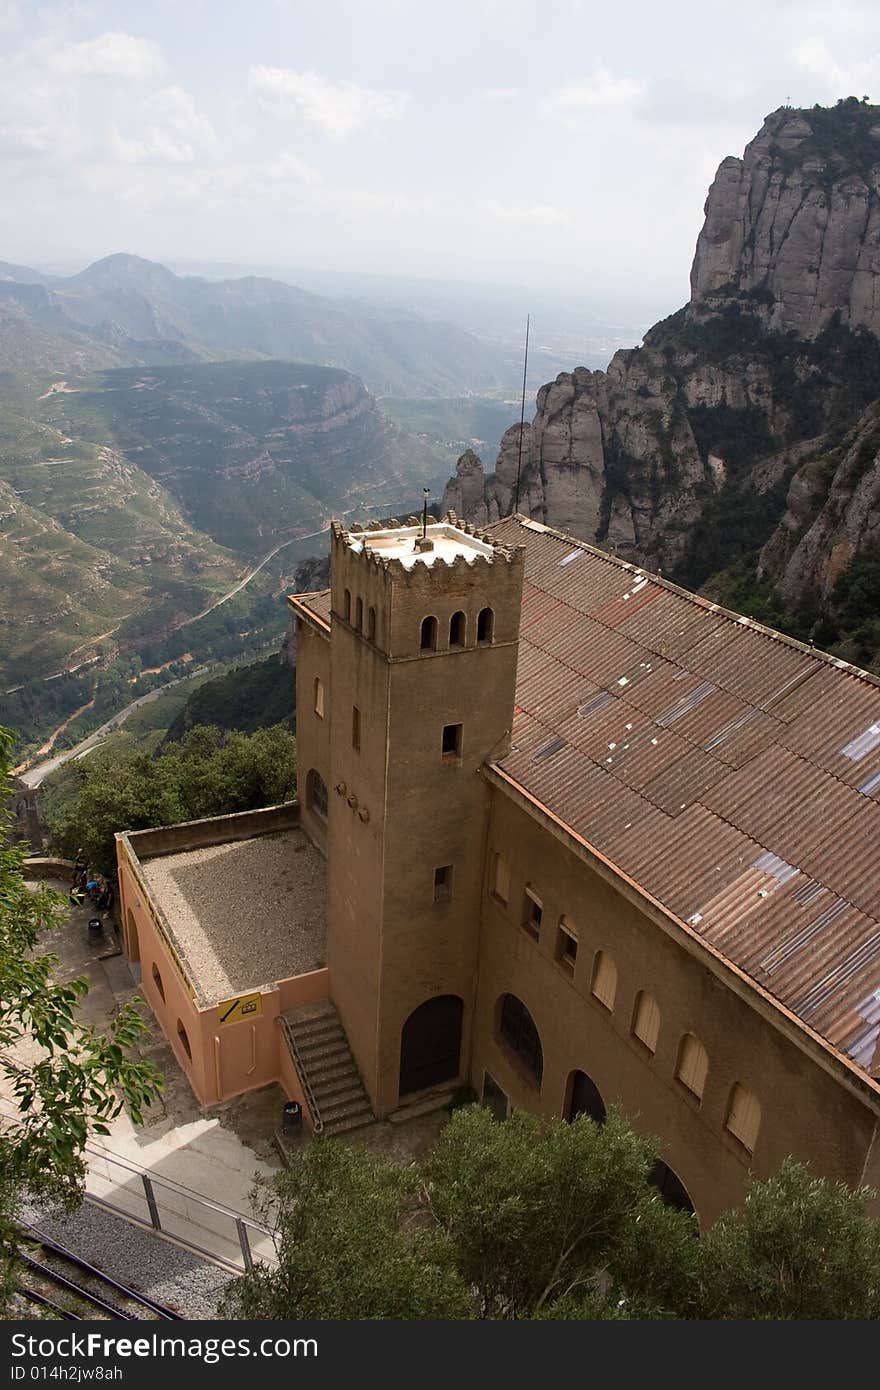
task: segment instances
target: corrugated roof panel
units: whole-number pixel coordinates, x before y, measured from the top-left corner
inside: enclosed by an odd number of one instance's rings
[[[619,629],[628,637],[669,660],[677,661],[694,646],[713,632],[721,628],[727,620],[720,614],[709,610],[678,594],[658,587],[659,593],[649,607],[631,610],[619,624]]]
[[[523,632],[518,669],[518,702],[529,708],[514,717],[514,749],[502,765],[524,788],[699,934],[862,1065],[868,1065],[880,1033],[874,994],[880,989],[880,732],[880,687],[866,677],[721,613],[589,548],[507,521],[493,530],[509,543],[527,542],[527,629]],[[584,551],[568,564],[558,563],[577,548]]]
[[[632,585],[621,595],[616,596],[594,609],[591,616],[605,626],[617,629],[629,618],[638,612],[651,606],[657,598],[662,595],[662,589],[648,581],[634,579]]]
[[[689,748],[680,758],[644,784],[642,791],[652,802],[672,816],[678,816],[695,802],[705,802],[709,791],[724,778],[731,776],[729,767],[701,749]]]

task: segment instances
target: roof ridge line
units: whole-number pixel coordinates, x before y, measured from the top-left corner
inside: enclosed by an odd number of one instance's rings
[[[760,635],[794,649],[863,680],[869,685],[880,688],[880,677],[839,657],[765,625],[746,615],[738,613],[683,587],[645,567],[623,559],[569,533],[516,513],[491,524],[490,529],[510,520],[516,521],[521,527],[547,534],[583,550],[601,560],[634,574],[640,574],[669,591],[682,597],[708,612],[713,612],[739,625],[748,627]]]

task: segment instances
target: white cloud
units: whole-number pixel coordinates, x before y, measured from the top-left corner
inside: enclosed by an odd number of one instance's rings
[[[138,114],[140,119],[131,125],[127,134],[114,120],[108,126],[108,149],[113,156],[126,163],[191,163],[213,143],[215,137],[210,121],[198,111],[191,96],[177,85],[150,92],[148,101]]]
[[[588,81],[566,85],[547,93],[539,106],[544,118],[555,120],[571,129],[580,129],[589,124],[594,117],[606,113],[628,112],[638,108],[647,93],[646,85],[638,80],[616,75],[603,65],[598,65]]]
[[[249,86],[263,108],[284,115],[299,117],[322,130],[324,134],[334,139],[344,139],[372,122],[400,119],[409,98],[407,93],[395,90],[364,87],[350,82],[330,82],[314,71],[296,72],[285,68],[254,66],[249,70]]]
[[[54,160],[79,168],[84,164],[191,163],[211,152],[216,138],[210,122],[183,87],[164,81],[167,70],[160,48],[152,41],[113,31],[81,43],[61,41],[56,35],[43,38],[19,50],[12,58],[0,63],[0,148],[13,156]]]
[[[789,56],[799,69],[822,82],[828,94],[836,98],[854,95],[860,97],[866,93],[876,99],[880,96],[880,51],[864,58],[841,64],[836,60],[824,39],[812,36],[805,39]]]
[[[519,88],[515,87],[494,87],[483,89],[480,93],[481,100],[491,104],[507,102],[518,95]]]
[[[41,51],[46,66],[54,72],[68,76],[114,78],[127,81],[144,82],[164,76],[166,66],[159,47],[154,41],[133,36],[123,32],[108,32],[90,40],[53,45],[52,40],[45,40],[35,47]]]
[[[508,223],[529,224],[542,227],[572,226],[572,217],[561,208],[539,202],[528,205],[512,205],[502,203],[496,200],[487,200],[483,205],[486,212],[497,219]]]

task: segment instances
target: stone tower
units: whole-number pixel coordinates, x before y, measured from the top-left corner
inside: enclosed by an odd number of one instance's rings
[[[377,1115],[386,1114],[407,1096],[431,1086],[466,1078],[476,973],[477,941],[489,799],[480,767],[508,751],[512,722],[525,551],[502,546],[452,517],[423,529],[421,524],[347,531],[333,523],[331,561],[332,635],[330,655],[330,773],[328,825],[328,962],[331,992]]]

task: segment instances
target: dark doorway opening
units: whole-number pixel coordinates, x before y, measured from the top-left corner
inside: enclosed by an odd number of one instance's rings
[[[444,995],[426,1001],[409,1016],[402,1030],[399,1093],[403,1095],[456,1079],[459,1075],[463,1006],[462,1000],[458,996]]]

